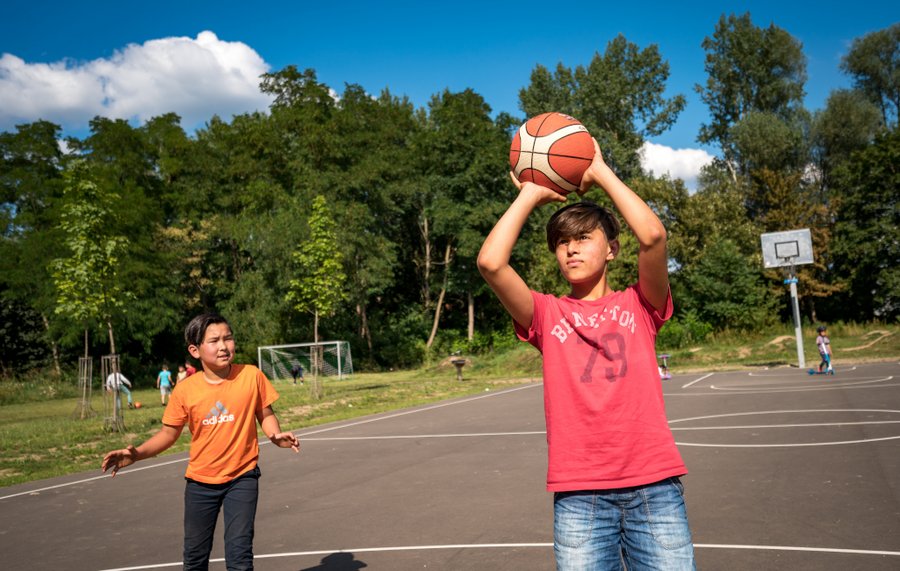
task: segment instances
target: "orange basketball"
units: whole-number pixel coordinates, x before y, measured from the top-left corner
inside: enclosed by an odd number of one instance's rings
[[[594,146],[592,138],[586,127],[573,117],[560,113],[552,112],[535,116],[524,123],[517,132],[512,141],[509,160],[513,173],[520,182],[532,182],[549,188],[563,195],[578,190],[584,174],[594,158]]]
[[[138,401],[135,401],[134,403],[134,407],[137,409],[142,407],[142,403]]]

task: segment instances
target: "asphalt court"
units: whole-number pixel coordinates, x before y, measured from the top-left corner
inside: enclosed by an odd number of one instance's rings
[[[333,571],[364,569],[553,570],[551,496],[544,488],[546,457],[541,384],[531,383],[460,399],[297,431],[303,448],[300,455],[261,445],[261,490],[255,549],[258,570]],[[736,571],[767,569],[817,570],[900,569],[900,363],[876,363],[839,367],[836,375],[811,375],[793,368],[731,372],[680,374],[662,382],[671,427],[690,473],[683,479],[699,569]],[[184,454],[140,462],[113,479],[91,472],[0,489],[0,569],[180,569]],[[210,569],[224,569],[220,523]]]

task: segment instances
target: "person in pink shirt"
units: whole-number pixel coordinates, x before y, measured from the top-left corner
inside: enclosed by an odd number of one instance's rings
[[[511,252],[528,217],[539,207],[568,198],[540,185],[513,180],[520,193],[487,236],[478,258],[478,269],[513,319],[516,335],[542,352],[545,416],[548,447],[547,490],[554,493],[554,549],[558,569],[621,569],[623,560],[628,569],[657,569],[669,571],[696,569],[681,479],[687,472],[668,425],[656,361],[655,342],[659,329],[672,314],[665,229],[654,211],[607,166],[595,141],[595,155],[578,191],[582,196],[593,184],[602,188],[639,242],[637,283],[617,292],[608,285],[608,268],[619,252],[619,222],[610,210],[585,199],[555,211],[547,226],[547,244],[570,288],[568,295],[558,296],[533,291],[510,264]]]

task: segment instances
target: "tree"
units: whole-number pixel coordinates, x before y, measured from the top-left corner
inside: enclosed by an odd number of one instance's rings
[[[286,298],[297,311],[311,313],[314,317],[314,342],[318,345],[319,317],[333,315],[339,304],[347,297],[345,281],[346,277],[343,268],[343,254],[337,239],[336,227],[328,209],[328,204],[323,196],[318,196],[313,200],[308,222],[310,229],[309,239],[301,243],[293,255],[298,277],[290,280],[290,289]],[[318,375],[318,351],[313,361],[314,375]]]
[[[834,243],[834,265],[830,270],[848,282],[848,291],[837,308],[852,318],[891,320],[900,316],[900,131],[881,134],[866,150],[856,152],[838,175],[840,208],[836,212]]]
[[[587,67],[579,66],[573,71],[559,63],[556,73],[551,75],[547,69],[539,65],[532,72],[530,85],[519,92],[520,106],[529,118],[544,112],[556,111],[569,114],[579,119],[599,142],[606,162],[625,180],[641,173],[639,152],[646,138],[659,135],[671,127],[686,104],[685,96],[664,97],[669,71],[668,62],[664,61],[655,43],[643,49],[619,35],[608,43],[603,54],[596,53]]]
[[[900,108],[900,23],[895,23],[885,29],[873,32],[859,38],[854,39],[848,52],[841,60],[841,69],[852,76],[855,87],[880,109],[884,125],[893,129],[897,127]]]
[[[777,313],[774,309],[778,299],[770,294],[762,280],[759,266],[742,254],[736,244],[727,239],[710,244],[699,261],[676,278],[685,291],[679,297],[686,311],[693,312],[703,321],[710,324],[717,330],[732,328],[742,330],[755,330],[773,322]]]
[[[701,45],[706,52],[705,67],[708,77],[705,85],[696,85],[695,89],[709,109],[712,122],[701,126],[698,141],[705,144],[717,144],[721,148],[724,160],[736,176],[738,158],[732,127],[743,121],[753,111],[771,114],[790,124],[802,105],[806,75],[806,62],[801,43],[784,30],[772,24],[767,28],[760,28],[753,25],[749,12],[741,16],[721,16],[712,36],[704,39]]]
[[[53,261],[51,265],[53,280],[58,292],[56,312],[85,325],[85,356],[88,357],[87,330],[89,324],[98,319],[107,328],[111,354],[117,354],[112,322],[115,315],[120,312],[126,299],[132,297],[120,284],[118,273],[119,260],[128,243],[124,237],[110,233],[111,201],[117,198],[114,194],[104,194],[92,178],[89,166],[83,161],[73,161],[64,174],[66,182],[65,195],[66,199],[60,223],[70,255]]]

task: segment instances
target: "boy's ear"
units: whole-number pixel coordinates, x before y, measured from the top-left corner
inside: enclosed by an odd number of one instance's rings
[[[612,260],[616,257],[618,253],[620,248],[620,244],[617,238],[616,240],[609,242],[610,251],[607,257],[607,261]]]
[[[189,345],[187,349],[188,349],[189,354],[196,359],[199,359],[199,348],[195,345]]]

